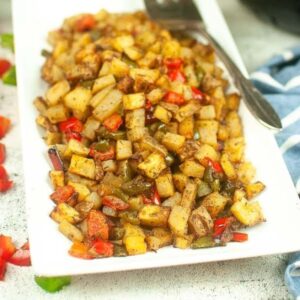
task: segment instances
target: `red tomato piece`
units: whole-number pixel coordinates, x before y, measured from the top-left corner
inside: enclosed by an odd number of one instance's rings
[[[0,257],[1,257],[6,260],[10,258],[16,251],[16,248],[13,242],[11,237],[3,235],[0,235]]]
[[[5,192],[9,190],[13,187],[13,181],[5,179],[4,180],[0,179],[0,192]]]
[[[6,149],[4,144],[0,143],[0,164],[3,164],[5,160],[6,156]]]
[[[8,180],[8,175],[5,168],[1,165],[0,166],[0,180]]]
[[[26,241],[28,242],[24,243],[22,247],[21,248],[21,249],[26,250],[30,250],[30,248],[29,241]]]
[[[74,188],[72,186],[66,185],[67,186],[59,187],[50,195],[50,199],[54,201],[55,203],[60,204],[58,203],[63,203],[67,201],[72,197],[75,192]]]
[[[95,210],[91,210],[89,213],[87,220],[88,235],[92,238],[98,238],[98,237],[104,240],[108,240],[109,236],[109,228],[106,216],[100,211]]]
[[[231,233],[233,234],[232,241],[237,242],[244,242],[248,240],[248,234],[244,233],[236,232]]]
[[[93,29],[96,25],[96,21],[93,15],[88,14],[83,16],[78,20],[77,21],[75,25],[75,30],[78,32],[82,32]]]
[[[102,199],[102,204],[116,210],[125,210],[129,208],[129,204],[125,202],[117,197],[113,196],[104,196]]]
[[[167,92],[163,99],[165,102],[174,104],[181,105],[185,104],[185,101],[182,95],[175,92],[170,91],[168,92]]]
[[[179,69],[183,64],[183,60],[180,58],[168,58],[164,60],[164,62],[165,66],[169,69]]]
[[[122,124],[123,124],[123,120],[121,116],[119,114],[115,113],[106,119],[105,120],[103,123],[104,126],[108,131],[113,132],[117,131]]]
[[[97,239],[93,244],[91,251],[96,253],[98,255],[106,257],[110,257],[114,255],[113,254],[114,247],[112,243],[107,241],[104,241],[100,239]]]
[[[3,281],[5,276],[7,264],[5,260],[4,259],[0,257],[0,281]]]
[[[0,116],[0,139],[4,137],[8,131],[10,127],[11,123],[11,121],[7,118],[3,116]]]
[[[177,81],[183,83],[187,82],[186,81],[186,78],[184,74],[184,73],[179,70],[175,69],[176,70],[171,70],[168,72],[168,76],[171,81]]]
[[[72,256],[83,259],[92,259],[92,257],[88,252],[88,247],[84,243],[78,242],[74,242],[69,250],[68,254],[69,253]]]
[[[12,65],[11,64],[8,60],[2,59],[0,59],[0,78],[10,69]]]
[[[59,128],[61,132],[66,132],[70,130],[73,131],[78,132],[80,133],[83,129],[83,125],[81,121],[74,117],[71,117],[65,121],[59,123]]]
[[[7,261],[12,264],[19,266],[31,266],[31,263],[30,250],[20,249],[18,249]]]

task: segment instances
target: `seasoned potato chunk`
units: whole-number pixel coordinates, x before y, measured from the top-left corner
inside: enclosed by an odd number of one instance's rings
[[[129,73],[129,67],[126,63],[121,60],[117,58],[113,58],[112,62],[111,63],[110,72],[115,76],[119,78],[125,76]]]
[[[162,206],[171,207],[175,206],[176,205],[180,205],[182,197],[180,193],[176,192],[175,192],[173,196],[170,197],[163,201]]]
[[[89,153],[90,149],[86,147],[80,142],[79,141],[74,139],[70,139],[67,145],[67,147],[64,153],[64,156],[65,158],[70,157],[74,154],[76,154],[82,156],[87,156]]]
[[[162,143],[168,150],[176,152],[177,151],[182,147],[185,141],[185,137],[183,137],[183,136],[171,133],[166,133],[163,138],[162,141]]]
[[[132,36],[130,35],[122,35],[113,39],[113,43],[112,44],[115,49],[120,52],[123,52],[125,49],[134,45],[134,40]]]
[[[193,116],[191,116],[186,118],[181,122],[179,123],[178,132],[181,135],[188,139],[192,139],[194,135],[194,120]],[[175,124],[177,124],[176,122]]]
[[[125,119],[126,127],[130,129],[133,129],[137,127],[144,127],[145,125],[145,109],[141,108],[140,109],[136,109],[131,111],[126,112]]]
[[[175,116],[175,118],[178,122],[182,122],[184,119],[193,115],[199,110],[201,106],[200,106],[199,102],[194,101],[190,101],[189,103],[181,107],[178,111]]]
[[[68,112],[66,108],[61,104],[57,104],[48,108],[45,113],[47,118],[49,119],[51,123],[55,124],[66,120],[68,117]]]
[[[135,127],[127,131],[127,138],[132,142],[133,142],[137,141],[141,139],[148,134],[148,129],[145,127]]]
[[[231,208],[231,211],[236,218],[243,224],[247,226],[253,226],[264,221],[264,218],[260,204],[257,202],[249,202],[245,199],[241,199],[243,200],[234,203]]]
[[[200,164],[193,160],[187,160],[183,162],[179,167],[183,174],[184,174],[189,177],[193,177],[202,178],[204,174],[205,168]]]
[[[257,182],[250,184],[249,184],[245,187],[247,196],[247,199],[251,199],[253,198],[260,193],[265,189],[265,185],[262,182],[258,181]]]
[[[244,154],[245,142],[243,137],[239,137],[237,138],[233,138],[226,141],[225,140],[224,150],[228,155],[231,162],[236,163],[241,161],[243,157]]]
[[[158,176],[155,181],[157,189],[160,196],[160,197],[165,198],[172,196],[174,193],[175,192],[172,178],[172,174],[169,173]]]
[[[170,213],[170,208],[156,205],[145,205],[140,211],[138,215],[141,224],[152,227],[166,227],[168,222],[168,218]]]
[[[145,175],[149,177],[154,179],[154,178],[158,177],[162,170],[163,170],[166,168],[166,164],[164,159],[163,156],[157,153],[151,153],[146,159],[146,160],[138,165],[138,169],[139,169],[146,174]]]
[[[219,154],[211,145],[205,144],[204,144],[200,146],[198,151],[195,153],[195,157],[200,163],[205,165],[206,161],[206,158],[209,158],[214,161],[218,161],[220,157],[219,158]]]
[[[72,224],[75,224],[81,221],[81,219],[80,215],[76,209],[75,209],[71,206],[65,203],[59,203],[53,211],[52,210],[51,216],[55,221],[59,223],[63,221],[64,220]]]
[[[57,187],[61,187],[64,186],[64,173],[63,171],[59,171],[53,170],[49,172],[50,179],[52,184],[55,190]]]
[[[234,138],[239,137],[242,135],[242,127],[240,118],[235,110],[227,114],[226,119],[225,119],[229,134],[230,138]]]
[[[103,76],[96,79],[93,85],[92,92],[94,94],[108,86],[114,85],[116,82],[115,78],[112,74],[108,74],[108,75]]]
[[[185,188],[188,182],[188,176],[182,173],[175,173],[173,176],[173,181],[176,188],[179,192],[183,192],[183,191]]]
[[[154,117],[158,119],[164,123],[169,123],[171,119],[172,115],[171,112],[170,112],[161,106],[159,105],[157,105],[153,114]]]
[[[64,98],[64,102],[66,106],[67,107],[75,111],[84,112],[86,111],[88,105],[91,98],[92,98],[92,94],[90,90],[80,86],[78,86],[67,94]]]
[[[212,218],[216,218],[224,209],[228,201],[228,199],[217,192],[214,192],[205,197],[201,205],[207,209],[207,210],[210,214]]]
[[[62,97],[63,98],[70,90],[70,86],[67,80],[62,80],[51,86],[51,88],[47,91],[46,96],[47,102],[50,106],[58,104],[58,103]]]
[[[198,121],[197,123],[200,137],[200,141],[205,144],[208,144],[214,147],[218,146],[217,145],[217,135],[219,123],[216,121],[208,120],[204,120],[202,121]]]
[[[90,159],[86,158],[76,155],[72,155],[72,156],[69,168],[69,172],[74,173],[78,175],[92,179],[96,178],[95,177],[95,164],[93,159]]]
[[[194,207],[195,203],[196,196],[197,192],[197,184],[192,182],[188,182],[184,190],[182,195],[181,206],[191,209]]]
[[[130,141],[126,140],[118,140],[116,146],[116,158],[117,160],[121,160],[129,158],[132,154],[132,144]]]
[[[68,185],[72,186],[74,189],[78,194],[78,200],[82,201],[85,200],[90,193],[90,192],[89,188],[85,185],[81,183],[71,182],[73,181],[68,181]]]
[[[192,231],[199,237],[205,236],[211,233],[213,229],[213,221],[210,215],[204,206],[200,206],[200,207],[192,211],[191,215],[189,219],[189,225]]]
[[[133,94],[125,95],[123,97],[123,106],[125,110],[133,110],[141,108],[145,106],[145,97],[144,93],[135,93],[137,94]]]
[[[190,213],[190,209],[179,205],[175,205],[172,209],[171,212],[169,216],[168,223],[171,230],[175,235],[184,237],[187,233],[188,225],[188,220]]]
[[[147,250],[147,245],[145,241],[145,235],[143,231],[140,227],[133,225],[129,223],[125,223],[124,225],[125,233],[123,238],[123,242],[129,255],[133,255],[142,254],[146,252]]]
[[[221,157],[221,158],[220,162],[223,169],[226,175],[229,179],[236,179],[237,176],[236,171],[233,165],[229,159],[228,155],[225,152]]]
[[[165,246],[171,245],[173,240],[172,235],[169,231],[163,228],[154,228],[151,232],[151,234],[146,237],[146,241],[149,249],[152,250],[157,250]]]
[[[115,86],[115,83],[104,88],[98,92],[90,99],[89,104],[90,105],[94,108],[96,108],[103,99],[112,91]]]
[[[81,231],[76,227],[70,223],[64,220],[59,224],[59,231],[63,234],[69,239],[74,242],[76,241],[79,242],[83,241],[84,237]]]
[[[178,236],[177,235],[174,239],[174,247],[177,248],[181,249],[185,249],[189,248],[193,240],[193,235],[185,235],[184,237]]]
[[[239,179],[242,183],[247,185],[248,184],[254,179],[256,172],[255,168],[254,167],[251,162],[243,162],[245,163],[241,163],[238,167],[237,174]]]
[[[215,119],[216,115],[215,111],[215,107],[212,105],[207,105],[202,107],[201,108],[199,114],[199,118],[202,120],[206,120]]]

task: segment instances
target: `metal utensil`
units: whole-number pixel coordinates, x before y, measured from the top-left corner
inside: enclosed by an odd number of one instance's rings
[[[206,30],[200,14],[197,8],[192,0],[144,0],[148,12],[151,18],[157,21],[167,28],[172,31],[194,31],[200,33],[214,47],[217,55],[225,65],[233,78],[240,92],[245,103],[250,111],[257,120],[265,126],[272,129],[279,130],[283,127],[282,126],[280,119],[274,109],[264,97],[253,85],[250,80],[245,77],[230,57],[219,44]]]

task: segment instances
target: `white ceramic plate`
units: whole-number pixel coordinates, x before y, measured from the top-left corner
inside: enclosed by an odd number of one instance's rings
[[[20,116],[21,120],[23,152],[29,235],[31,246],[33,268],[37,274],[48,276],[71,274],[99,273],[125,270],[149,268],[242,258],[300,250],[299,230],[300,226],[300,214],[296,207],[297,196],[288,173],[275,142],[272,134],[256,122],[242,104],[241,111],[244,124],[247,144],[247,156],[257,168],[257,177],[266,184],[267,189],[259,198],[265,213],[267,222],[249,230],[249,241],[245,243],[231,243],[226,247],[198,250],[181,250],[173,248],[164,248],[155,253],[148,253],[144,255],[121,258],[110,258],[86,261],[74,258],[68,255],[68,250],[70,243],[57,229],[57,224],[49,218],[49,214],[53,207],[49,197],[51,190],[48,180],[49,163],[46,158],[47,148],[42,140],[35,123],[36,112],[32,104],[33,99],[38,95],[42,95],[46,87],[40,78],[40,68],[43,62],[41,55],[41,49],[46,48],[46,37],[48,31],[59,26],[64,18],[73,14],[81,12],[95,12],[104,7],[112,11],[130,11],[143,8],[142,1],[119,0],[101,1],[71,0],[13,0],[14,29],[16,44],[16,54]],[[203,0],[198,2],[204,18],[210,31],[220,42],[244,72],[245,69],[226,25],[215,0]]]

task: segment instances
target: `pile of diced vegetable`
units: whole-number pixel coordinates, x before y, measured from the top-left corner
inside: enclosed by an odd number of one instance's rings
[[[59,224],[58,229],[73,242],[69,252],[73,256],[86,259],[102,257],[134,255],[172,245],[180,249],[220,246],[232,241],[241,242],[248,240],[247,234],[239,231],[246,227],[255,225],[264,221],[262,210],[258,202],[251,200],[265,188],[261,182],[253,182],[256,170],[244,157],[245,143],[241,121],[238,112],[240,98],[237,93],[227,93],[228,82],[223,76],[223,70],[216,65],[216,57],[210,45],[202,44],[187,36],[174,36],[140,12],[129,14],[110,14],[104,10],[96,14],[82,14],[66,19],[61,28],[49,33],[48,40],[54,50],[42,52],[46,59],[42,69],[42,77],[50,86],[43,97],[38,97],[34,102],[39,114],[35,122],[45,129],[45,140],[49,147],[49,156],[53,165],[50,178],[55,190],[50,197],[55,205],[50,217]]]

